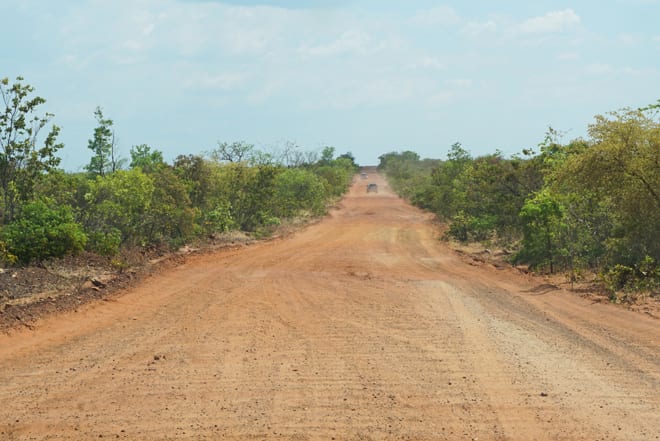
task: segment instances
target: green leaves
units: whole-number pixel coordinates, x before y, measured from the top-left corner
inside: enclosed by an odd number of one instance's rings
[[[536,268],[543,266],[548,266],[551,273],[554,272],[557,256],[561,254],[564,208],[556,195],[545,189],[539,192],[526,202],[520,211],[520,217],[523,223],[523,234],[522,247],[515,259],[516,261],[529,263],[531,267]]]
[[[57,169],[60,160],[55,153],[64,146],[56,141],[61,129],[53,124],[42,142],[38,142],[39,132],[51,122],[52,114],[37,115],[37,110],[46,100],[31,93],[35,90],[19,76],[13,84],[6,78],[0,79],[0,93],[4,106],[0,118],[0,264],[13,264],[18,259],[24,263],[80,251],[84,248],[105,255],[114,255],[124,247],[155,245],[178,245],[198,234],[211,234],[237,228],[252,232],[267,232],[283,218],[323,214],[328,201],[346,191],[356,170],[355,158],[349,153],[334,158],[335,148],[326,146],[319,161],[317,152],[302,153],[295,144],[288,144],[280,159],[274,154],[255,151],[253,145],[244,142],[222,143],[207,157],[196,155],[179,156],[171,167],[163,160],[163,153],[144,144],[131,148],[131,170],[121,170],[122,161],[117,154],[113,120],[105,117],[100,106],[93,111],[97,124],[87,145],[93,156],[85,168],[87,173],[71,174]]]
[[[139,168],[146,173],[152,173],[166,165],[164,161],[162,152],[157,150],[152,150],[151,147],[145,144],[140,144],[142,145],[133,146],[130,151],[131,159],[130,168]]]
[[[108,173],[114,173],[118,168],[118,160],[115,149],[115,135],[112,129],[113,121],[105,118],[101,108],[97,107],[94,113],[98,126],[94,129],[94,133],[92,138],[88,140],[88,149],[92,151],[93,155],[89,163],[85,168],[92,176],[104,176]]]
[[[450,223],[448,234],[461,241],[496,240],[519,249],[514,260],[545,271],[570,270],[573,276],[585,268],[601,270],[610,277],[612,286],[657,290],[660,285],[657,262],[660,258],[660,124],[657,104],[638,110],[625,109],[596,117],[589,129],[590,139],[577,139],[562,145],[560,132],[549,128],[536,153],[533,149],[523,149],[524,157],[503,158],[499,152],[474,158],[457,142],[450,147],[446,161],[420,159],[412,152],[389,153],[380,157],[380,165],[397,191],[421,207],[429,209]]]
[[[28,263],[32,261],[52,257],[58,257],[79,252],[83,250],[87,241],[87,237],[83,230],[81,225],[74,221],[72,207],[65,205],[52,206],[48,201],[39,200],[25,205],[19,216],[11,223],[1,229],[0,236],[5,243],[9,256],[14,255],[23,263]]]
[[[326,193],[324,186],[324,179],[315,174],[310,171],[302,169],[286,169],[275,178],[274,211],[275,215],[279,217],[291,217],[302,211],[308,211],[315,215],[320,215],[325,211]]]
[[[612,226],[608,233],[607,248],[611,264],[621,264],[633,266],[647,255],[656,260],[660,259],[660,209],[660,121],[641,111],[626,109],[604,116],[596,116],[596,122],[588,128],[593,140],[588,148],[568,158],[564,168],[557,173],[557,185],[566,192],[592,194],[609,205],[608,213]]]
[[[121,170],[104,178],[100,176],[90,183],[89,192],[84,196],[89,207],[85,212],[85,225],[89,231],[105,233],[116,230],[121,232],[121,244],[136,245],[144,245],[148,236],[147,231],[148,212],[152,201],[154,186],[153,179],[139,170],[125,171]]]
[[[64,146],[56,141],[59,131],[57,126],[52,126],[41,148],[38,141],[40,131],[48,125],[54,115],[47,113],[42,116],[36,114],[38,107],[46,102],[42,97],[30,97],[34,90],[32,86],[22,83],[23,77],[17,77],[15,83],[10,84],[8,77],[0,80],[0,95],[4,109],[0,114],[0,191],[2,198],[0,209],[0,222],[11,222],[20,211],[22,205],[32,197],[35,184],[41,174],[52,170],[59,165],[60,159],[54,155]]]

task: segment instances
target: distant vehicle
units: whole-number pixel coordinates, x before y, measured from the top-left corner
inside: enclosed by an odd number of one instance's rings
[[[368,176],[367,173],[363,172],[360,175],[362,180],[363,179],[367,179]]]
[[[367,185],[367,193],[373,192],[378,193],[378,188],[377,184],[373,183],[371,183]]]

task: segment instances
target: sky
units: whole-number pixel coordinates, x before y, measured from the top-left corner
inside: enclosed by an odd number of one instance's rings
[[[338,155],[350,151],[361,165],[376,165],[381,154],[412,149],[422,157],[444,159],[449,147],[458,141],[475,156],[501,151],[508,156],[540,144],[549,125],[563,134],[565,141],[585,136],[594,116],[627,107],[639,108],[660,100],[660,0],[529,1],[321,0],[256,1],[170,0],[0,0],[0,78],[22,76],[46,102],[40,109],[54,114],[53,122],[61,127],[62,167],[70,171],[80,171],[92,156],[86,145],[96,125],[94,110],[100,105],[106,118],[113,119],[119,153],[128,159],[131,146],[145,144],[163,152],[168,162],[182,154],[201,154],[215,148],[218,142],[245,141],[264,151],[275,151],[290,142],[306,151],[319,151],[325,146],[334,146]]]

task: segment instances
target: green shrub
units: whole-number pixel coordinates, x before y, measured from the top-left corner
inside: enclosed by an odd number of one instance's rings
[[[203,221],[205,229],[208,233],[223,232],[227,232],[235,228],[235,223],[232,217],[231,210],[231,204],[227,201],[218,204],[214,209],[209,211],[204,214],[204,219]]]
[[[468,242],[468,233],[469,225],[472,217],[461,211],[454,216],[454,217],[447,234],[457,240],[461,242]]]
[[[513,260],[518,263],[528,263],[531,268],[549,267],[550,273],[554,272],[556,262],[565,252],[564,248],[565,242],[561,232],[566,229],[563,224],[564,218],[564,208],[557,196],[545,189],[538,192],[531,198],[526,201],[519,214],[523,227],[523,237],[520,250]]]
[[[660,286],[660,268],[652,257],[646,256],[642,261],[634,267],[617,264],[602,274],[602,278],[606,286],[611,293],[618,291],[657,291]]]
[[[8,250],[5,242],[1,241],[0,242],[0,265],[12,265],[16,263],[18,259],[15,255],[11,254]]]
[[[486,215],[474,217],[461,211],[454,217],[447,234],[457,240],[462,242],[473,241],[483,241],[489,239],[492,235],[494,230],[495,216]]]
[[[67,204],[53,207],[44,201],[37,201],[27,204],[13,222],[4,227],[1,234],[9,254],[16,256],[21,263],[28,263],[32,261],[78,253],[83,250],[87,241],[87,237],[83,231],[82,226],[75,222],[72,209]]]
[[[121,232],[117,228],[113,228],[106,232],[100,231],[95,231],[89,234],[89,238],[88,249],[93,252],[106,256],[113,256],[118,254],[122,240]]]
[[[88,206],[84,212],[85,226],[90,235],[94,233],[107,234],[116,231],[121,232],[121,244],[134,245],[145,245],[149,242],[154,219],[150,210],[155,187],[153,178],[138,169],[126,171],[118,171],[105,177],[98,177],[90,183],[89,191],[85,196],[85,200]]]
[[[630,287],[634,279],[634,269],[625,265],[617,264],[606,272],[603,276],[606,285],[611,291],[615,291]]]
[[[275,179],[275,202],[273,210],[281,217],[291,217],[303,210],[307,210],[315,215],[319,215],[323,213],[325,209],[325,198],[326,194],[324,186],[324,180],[315,174],[307,170],[301,169],[287,169],[278,175]]]
[[[660,266],[651,256],[647,256],[637,265],[638,277],[637,288],[644,290],[655,292],[657,293],[660,289]]]

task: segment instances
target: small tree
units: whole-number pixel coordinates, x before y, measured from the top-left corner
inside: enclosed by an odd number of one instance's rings
[[[32,86],[22,83],[23,77],[17,77],[15,83],[10,86],[8,78],[0,79],[0,93],[5,107],[0,114],[0,190],[3,204],[0,208],[0,222],[6,223],[11,221],[15,216],[21,203],[29,200],[32,195],[35,183],[41,174],[53,170],[59,165],[60,159],[54,155],[64,145],[56,142],[60,128],[53,125],[40,148],[37,141],[39,133],[52,119],[53,115],[47,112],[44,116],[35,115],[38,107],[46,102],[42,97],[29,97],[34,90]]]
[[[162,152],[158,150],[151,150],[151,147],[146,144],[140,144],[142,145],[133,146],[130,151],[131,159],[130,168],[139,168],[146,173],[153,173],[165,165]]]
[[[353,154],[350,151],[340,155],[337,159],[340,159],[347,160],[356,171],[359,167],[359,166]]]
[[[554,264],[560,255],[565,254],[561,246],[561,238],[563,227],[564,208],[556,196],[545,189],[539,192],[525,203],[520,212],[520,216],[523,223],[523,233],[522,248],[516,257],[517,261],[529,263],[533,267],[548,265],[552,274],[555,268]]]
[[[324,147],[321,153],[321,157],[318,162],[322,165],[329,165],[332,161],[334,158],[335,152],[335,148],[331,146],[328,146]]]
[[[225,142],[223,143],[218,142],[218,148],[210,152],[209,155],[212,159],[219,162],[223,161],[230,162],[240,162],[249,160],[254,150],[254,145],[241,141],[229,144]]]
[[[113,124],[113,120],[104,118],[101,107],[97,107],[94,113],[98,125],[94,130],[93,138],[88,141],[88,148],[94,153],[89,163],[85,168],[89,173],[95,176],[104,176],[108,173],[113,173],[120,168],[121,162],[117,154],[115,133],[112,128]]]
[[[121,170],[105,178],[99,176],[94,180],[90,182],[90,188],[85,197],[88,207],[84,214],[84,224],[91,237],[93,245],[97,241],[97,237],[100,233],[106,237],[110,232],[114,237],[118,231],[121,235],[121,243],[128,245],[142,245],[148,242],[150,230],[150,224],[154,220],[149,218],[149,211],[154,191],[154,182],[152,177],[139,170],[125,171]]]

